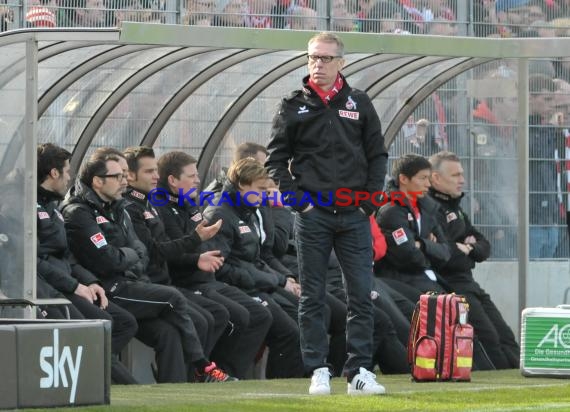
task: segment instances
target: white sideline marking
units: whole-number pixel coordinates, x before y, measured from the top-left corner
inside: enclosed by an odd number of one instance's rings
[[[487,409],[489,408],[483,409],[469,409],[468,412],[487,412],[491,410],[494,412],[506,412],[515,410],[518,411],[525,411],[544,410],[561,409],[568,410],[570,403],[547,403],[545,404],[541,404],[536,406],[520,407],[513,408]]]
[[[450,391],[473,392],[494,390],[509,389],[541,388],[548,387],[558,387],[567,386],[567,383],[557,383],[555,384],[542,384],[520,385],[513,384],[511,385],[503,385],[499,387],[495,386],[488,386],[466,387],[446,388],[444,392]],[[268,397],[298,397],[306,394],[294,393],[275,393],[247,392],[240,395],[244,397],[257,397],[261,398]],[[438,390],[434,391],[433,388],[427,389],[423,390],[416,390],[394,391],[387,390],[387,395],[394,394],[418,393],[427,392],[434,393],[441,392]],[[569,403],[564,404],[552,404],[555,405],[564,405],[568,407]],[[338,394],[345,394],[342,392],[338,392]],[[337,394],[333,390],[332,394]]]
[[[305,394],[293,393],[259,393],[257,392],[253,393],[249,393],[245,392],[247,393],[242,393],[243,396],[248,397],[298,397],[299,395],[303,395]],[[308,392],[306,396],[309,396]]]
[[[469,391],[474,392],[486,390],[516,389],[534,388],[549,387],[556,387],[567,386],[569,383],[560,383],[556,384],[546,384],[516,385],[518,384],[495,386],[497,385],[489,386],[465,387],[450,388],[452,387],[446,388],[441,392],[448,391]],[[439,392],[439,390],[433,390],[433,387],[425,390],[411,390],[392,392],[395,393],[410,393],[433,392],[431,393]],[[464,385],[462,383],[458,385]]]

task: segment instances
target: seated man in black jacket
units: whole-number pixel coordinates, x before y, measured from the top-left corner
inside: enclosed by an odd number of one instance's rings
[[[261,257],[272,269],[286,277],[289,281],[285,283],[285,288],[278,288],[277,293],[274,297],[277,303],[297,322],[298,318],[298,299],[300,295],[300,286],[297,278],[279,258],[287,251],[289,233],[285,233],[281,230],[283,224],[289,225],[289,221],[283,221],[291,218],[291,212],[283,207],[280,201],[282,196],[272,179],[267,179],[268,189],[266,202],[255,210],[256,219],[261,223],[260,229],[264,231],[262,236]],[[266,160],[268,152],[264,146],[253,142],[244,142],[236,147],[234,151],[233,162],[248,158],[254,159],[263,166]],[[208,186],[201,194],[206,197],[205,204],[217,205],[222,194],[224,184],[227,179],[227,168],[223,168],[220,174]]]
[[[207,240],[214,236],[221,226],[221,221],[208,226],[197,207],[185,202],[181,204],[174,202],[154,208],[148,198],[160,180],[160,189],[177,199],[178,188],[185,192],[199,185],[195,159],[184,152],[169,152],[162,156],[158,166],[152,148],[128,148],[125,153],[129,164],[129,189],[126,196],[132,203],[127,207],[139,237],[149,248],[155,278],[161,283],[171,282],[190,299],[211,308],[212,303],[224,309],[226,326],[217,337],[211,357],[228,372],[241,379],[245,377],[255,358],[271,322],[271,317],[268,310],[238,289],[216,280],[213,272],[224,263],[219,251],[208,250]]]
[[[494,365],[497,369],[518,368],[520,348],[516,341],[512,331],[489,296],[473,278],[472,270],[477,262],[485,261],[490,256],[490,245],[487,239],[473,227],[467,215],[460,206],[464,181],[463,170],[459,159],[455,154],[448,152],[440,152],[430,157],[430,162],[432,166],[430,195],[440,206],[438,216],[441,227],[445,230],[451,252],[451,259],[438,270],[454,291],[465,296],[469,304],[469,318],[478,337]]]
[[[154,349],[156,369],[152,364],[154,378],[159,383],[169,383],[191,381],[196,381],[196,372],[192,364],[187,364],[188,369],[186,374],[181,366],[185,364],[182,344],[178,332],[170,323],[164,322],[160,318],[139,320],[139,328],[135,337],[148,346]],[[215,331],[215,323],[212,314],[188,301],[187,309],[189,315],[193,322],[205,355],[208,357],[209,340]],[[128,176],[128,165],[125,155],[119,150],[109,147],[99,148],[97,153],[117,156],[124,175]],[[152,282],[161,283],[164,277],[161,273],[156,273],[156,268],[152,256],[152,251],[146,250],[149,257],[149,264],[146,271],[146,275]],[[138,214],[133,217],[129,214],[136,235],[137,228],[135,224]],[[123,197],[127,192],[127,181],[123,180],[121,184],[123,189]],[[125,208],[128,203],[125,201]]]
[[[255,211],[262,203],[262,197],[267,191],[267,172],[260,163],[250,157],[233,163],[228,172],[228,178],[221,196],[216,206],[208,206],[203,214],[211,221],[223,220],[222,227],[217,236],[212,239],[215,248],[220,250],[225,259],[224,264],[216,273],[216,277],[222,281],[236,286],[262,301],[271,312],[273,320],[265,341],[269,347],[269,355],[266,376],[274,378],[299,377],[303,375],[303,367],[301,358],[298,326],[294,320],[286,314],[272,296],[279,286],[285,288],[295,284],[293,280],[274,270],[262,260],[261,253],[262,238],[264,234]]]
[[[112,377],[114,382],[123,384],[136,383],[136,381],[118,360],[118,355],[137,331],[137,323],[133,315],[107,299],[105,292],[95,275],[77,263],[69,251],[63,218],[57,207],[65,195],[70,180],[69,169],[69,161],[71,154],[66,150],[53,144],[48,143],[37,146],[37,168],[38,182],[37,205],[37,242],[38,296],[41,297],[41,290],[55,289],[72,302],[70,309],[73,318],[104,319],[112,321]],[[74,316],[76,310],[79,314]]]
[[[171,285],[171,280],[167,262],[182,255],[188,250],[194,250],[202,241],[216,234],[220,225],[206,226],[202,225],[197,232],[191,233],[187,236],[180,239],[171,240],[165,232],[163,224],[156,209],[149,203],[146,197],[149,191],[155,188],[158,178],[158,171],[153,149],[148,147],[130,147],[125,150],[124,154],[128,169],[128,187],[125,194],[126,204],[126,209],[131,219],[136,234],[146,247],[149,258],[149,262],[146,273],[153,283]],[[186,288],[177,288],[189,300],[190,314],[200,338],[205,354],[209,356],[214,346],[229,325],[229,313],[223,306],[204,296],[198,291],[193,291]],[[204,270],[213,272],[217,266],[222,264],[223,259],[210,252],[205,257]]]
[[[201,381],[212,382],[220,382],[233,379],[207,359],[205,355],[189,313],[187,300],[180,292],[169,286],[151,284],[145,272],[148,260],[146,249],[136,236],[129,217],[124,208],[123,192],[127,177],[124,173],[117,156],[98,150],[82,166],[74,191],[64,202],[62,210],[71,250],[83,266],[98,276],[110,300],[132,313],[137,320],[149,320],[167,323],[178,331],[186,363],[194,365]],[[181,376],[185,375],[186,366],[173,364],[172,368],[178,368]]]
[[[436,216],[438,204],[426,195],[430,185],[431,166],[428,160],[419,155],[407,154],[394,161],[392,173],[393,178],[387,185],[388,201],[379,211],[378,223],[385,237],[387,244],[387,255],[375,265],[375,272],[390,285],[414,302],[418,301],[420,294],[427,291],[444,291],[445,281],[434,271],[450,259],[450,250]],[[409,287],[405,289],[397,287],[400,281],[418,290],[412,296],[408,296]]]

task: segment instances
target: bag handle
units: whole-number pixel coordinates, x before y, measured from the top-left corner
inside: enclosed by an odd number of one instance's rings
[[[417,343],[416,338],[419,332],[420,314],[420,302],[417,302],[412,318],[410,326],[407,349],[408,351],[408,355],[407,357],[409,365],[413,365],[413,355],[415,351],[415,347]]]

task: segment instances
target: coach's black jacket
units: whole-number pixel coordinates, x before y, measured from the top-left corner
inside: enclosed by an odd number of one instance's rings
[[[294,277],[292,272],[278,260],[285,255],[289,250],[291,234],[293,229],[293,222],[294,216],[290,208],[285,206],[273,206],[265,205],[259,209],[262,214],[264,229],[267,236],[261,250],[262,259],[266,261],[273,269],[288,276]],[[224,185],[230,185],[227,183],[227,169],[222,169],[222,171],[214,181],[209,184],[202,194],[206,192],[214,194],[210,198],[204,202],[207,205],[216,205],[220,202]]]
[[[446,263],[450,257],[449,245],[437,219],[439,205],[433,200],[427,196],[418,200],[421,217],[421,232],[407,198],[402,206],[398,200],[381,207],[377,221],[386,239],[387,245],[387,252],[384,258],[379,261],[375,267],[376,272],[383,276],[399,279],[403,276],[426,276],[424,272],[428,268],[436,271]],[[398,190],[392,180],[388,186],[389,191]],[[437,238],[437,242],[433,242],[428,238],[431,232]],[[419,241],[422,246],[419,250],[415,245],[415,241]]]
[[[198,207],[191,204],[185,200],[182,204],[179,204],[179,200],[177,195],[169,193],[169,204],[156,208],[164,225],[164,230],[167,236],[172,240],[179,239],[188,239],[188,244],[181,253],[170,253],[167,259],[170,276],[174,285],[189,288],[196,284],[209,282],[215,280],[214,274],[202,271],[198,269],[198,262],[200,254],[207,250],[215,250],[209,246],[208,242],[202,242],[195,230],[196,226],[203,220],[202,215]]]
[[[99,282],[93,274],[77,263],[69,250],[63,217],[57,207],[62,198],[58,193],[51,192],[38,185],[37,200],[37,265],[38,275],[54,288],[63,293],[70,294],[74,293],[79,283],[86,285]]]
[[[310,194],[313,199],[318,199],[317,194],[321,195],[323,205],[333,201],[333,205],[323,209],[339,209],[334,204],[336,190],[343,188],[355,191],[364,191],[371,194],[383,189],[388,154],[385,148],[380,121],[371,101],[365,92],[350,87],[343,76],[343,87],[327,106],[309,85],[308,76],[303,79],[303,87],[282,100],[278,111],[273,120],[270,142],[268,144],[269,155],[266,164],[271,176],[284,193],[294,192],[296,201],[288,200],[296,210],[303,210],[308,204],[298,204],[305,192]],[[370,215],[377,209],[369,199],[359,205]],[[341,207],[346,209],[355,208],[353,201],[350,205]],[[328,196],[333,193],[332,199]]]
[[[236,199],[236,190],[229,181],[224,185],[224,189],[232,200],[233,205],[228,202],[221,202],[215,206],[208,206],[203,214],[211,222],[215,222],[219,219],[223,220],[222,226],[219,233],[211,240],[214,248],[220,250],[225,259],[224,265],[216,272],[216,276],[219,280],[238,287],[246,291],[274,291],[277,287],[286,285],[286,276],[272,269],[261,257],[261,243],[255,226],[256,222],[255,208],[242,204],[238,206]]]
[[[96,275],[101,281],[105,289],[115,294],[124,280],[135,280],[150,281],[145,273],[148,260],[146,248],[136,235],[129,216],[124,207],[125,200],[121,199],[111,202],[105,202],[90,188],[78,181],[74,189],[68,195],[64,201],[62,207],[66,230],[71,250],[81,264]]]
[[[170,238],[165,229],[164,223],[158,210],[167,209],[170,205],[156,208],[149,203],[147,195],[129,186],[125,195],[126,203],[126,208],[132,221],[134,229],[138,237],[146,247],[149,258],[147,273],[152,282],[167,285],[172,283],[172,273],[169,273],[169,267],[167,263],[182,259],[186,253],[196,250],[202,242],[194,230],[177,238]],[[184,271],[189,272],[192,267],[186,267]]]
[[[429,196],[437,202],[440,206],[437,215],[440,226],[444,229],[449,245],[451,253],[451,257],[446,264],[439,269],[439,273],[450,282],[468,282],[473,281],[472,270],[475,266],[475,262],[481,262],[487,259],[490,255],[490,245],[487,239],[478,231],[473,227],[468,217],[460,206],[460,202],[463,196],[455,199],[446,194],[439,192],[430,187]],[[457,248],[456,242],[463,243],[467,236],[474,236],[477,241],[469,255],[466,255]]]

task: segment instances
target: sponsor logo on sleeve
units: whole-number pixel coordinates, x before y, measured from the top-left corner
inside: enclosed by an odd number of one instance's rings
[[[242,234],[251,233],[251,229],[246,225],[242,226],[239,226],[239,230],[240,234]]]
[[[457,219],[457,215],[453,212],[452,212],[448,214],[447,214],[446,218],[448,223],[452,221]]]
[[[40,211],[39,213],[38,211],[38,218],[41,220],[45,219],[49,219],[50,217],[48,213],[44,211]]]
[[[155,217],[150,211],[144,211],[143,215],[145,219],[145,220],[152,219]]]
[[[135,190],[132,190],[131,192],[132,196],[133,196],[139,199],[143,200],[145,199],[145,195],[144,194],[139,192]]]
[[[96,219],[97,224],[109,223],[109,221],[103,216],[97,216]]]
[[[408,241],[408,239],[404,229],[403,228],[399,228],[391,233],[394,240],[397,245],[400,245]]]
[[[94,235],[90,237],[90,239],[92,242],[98,249],[107,245],[106,239],[105,239],[104,235],[100,232],[99,232]]]

